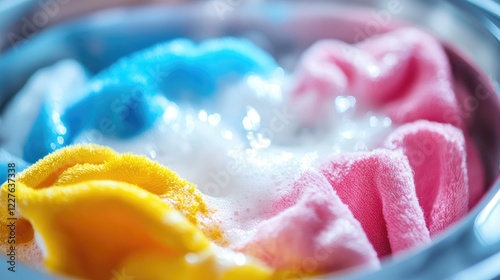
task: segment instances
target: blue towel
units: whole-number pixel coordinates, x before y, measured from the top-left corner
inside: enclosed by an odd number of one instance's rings
[[[23,156],[26,161],[31,163],[60,148],[73,143],[74,139],[83,131],[90,129],[96,129],[106,136],[124,139],[132,137],[150,128],[163,113],[164,109],[160,102],[155,102],[159,95],[175,102],[195,104],[210,101],[222,86],[251,74],[269,77],[277,67],[272,57],[246,40],[230,38],[210,40],[197,45],[188,40],[180,39],[154,46],[121,59],[107,69],[98,74],[89,82],[88,92],[84,98],[69,108],[59,108],[49,97],[42,107],[24,147]]]

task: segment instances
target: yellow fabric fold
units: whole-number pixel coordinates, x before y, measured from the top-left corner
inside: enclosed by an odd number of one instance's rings
[[[68,275],[92,279],[110,279],[113,271],[130,255],[143,252],[152,252],[171,257],[181,257],[190,252],[198,252],[208,248],[209,242],[202,232],[175,210],[156,196],[130,184],[112,181],[89,181],[66,187],[53,187],[35,191],[19,184],[17,192],[21,203],[19,209],[20,215],[31,222],[36,233],[40,235],[46,255],[45,264],[48,269]]]
[[[83,279],[119,279],[128,275],[134,279],[168,280],[173,279],[272,279],[273,273],[267,267],[251,260],[240,261],[223,259],[210,243],[221,235],[215,222],[210,220],[210,210],[205,203],[201,194],[193,185],[166,168],[143,157],[131,155],[120,155],[107,148],[93,145],[69,147],[59,150],[36,163],[18,176],[15,191],[17,207],[16,212],[19,225],[17,232],[18,242],[33,242],[33,234],[37,232],[44,254],[44,264],[49,271]],[[0,190],[0,198],[6,201],[8,193],[7,182]],[[2,226],[0,236],[5,236],[6,227]],[[1,239],[0,247],[5,248],[3,243],[7,239]]]
[[[135,185],[166,200],[176,209],[182,213],[193,223],[197,224],[199,214],[206,215],[210,212],[205,203],[201,194],[193,184],[183,179],[167,168],[142,156],[127,154],[121,155],[106,147],[88,144],[90,145],[77,145],[61,149],[40,160],[18,176],[17,181],[35,189],[45,188],[51,186],[63,186],[91,180],[110,180],[123,182]]]

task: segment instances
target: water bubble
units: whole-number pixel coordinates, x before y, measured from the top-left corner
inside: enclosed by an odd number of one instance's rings
[[[389,53],[390,54],[386,54],[383,58],[383,63],[388,66],[394,66],[397,62],[397,56],[395,54]]]
[[[375,127],[377,126],[379,121],[377,117],[373,116],[372,115],[369,119],[369,122],[371,127]]]
[[[154,149],[150,149],[149,154],[149,155],[151,159],[155,159],[157,155],[156,151]]]
[[[356,98],[353,96],[349,96],[345,99],[347,99],[350,105],[350,107],[353,107],[351,108],[355,107],[356,103]]]
[[[260,115],[253,107],[249,106],[245,109],[247,109],[247,113],[242,122],[243,126],[246,130],[258,130],[260,127],[260,123],[261,119]]]
[[[338,113],[344,113],[351,109],[355,108],[356,104],[356,98],[353,96],[337,96],[335,100],[335,108]]]
[[[387,127],[391,126],[392,122],[392,120],[390,118],[386,117],[384,117],[383,120],[383,124],[386,128]]]
[[[346,139],[353,139],[354,135],[354,131],[352,130],[346,130],[342,132],[341,131],[341,136]]]
[[[185,255],[185,259],[187,263],[192,264],[194,264],[200,262],[200,258],[198,254],[193,253],[189,253]]]
[[[216,114],[212,114],[208,116],[208,120],[209,124],[211,124],[213,126],[218,126],[221,121],[221,116],[219,114],[215,113]]]
[[[206,122],[208,118],[207,112],[203,110],[200,110],[198,114],[198,117],[201,122]]]
[[[234,261],[237,266],[241,266],[246,264],[247,260],[245,255],[242,253],[237,253],[234,258]]]
[[[370,65],[366,68],[369,75],[373,78],[377,78],[380,74],[380,70],[378,66],[374,64]]]
[[[163,120],[168,123],[173,121],[176,120],[179,114],[179,108],[177,105],[173,104],[169,104],[165,109],[165,111],[163,115]]]
[[[351,101],[350,103],[349,99],[343,96],[337,96],[335,100],[335,105],[337,112],[342,113],[346,112],[351,106]]]
[[[233,133],[229,130],[225,129],[224,128],[221,132],[222,137],[227,140],[232,140],[233,138]]]

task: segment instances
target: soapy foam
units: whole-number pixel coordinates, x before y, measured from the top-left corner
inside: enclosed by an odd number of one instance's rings
[[[132,139],[120,140],[101,137],[97,131],[88,131],[77,137],[76,142],[85,143],[93,142],[111,147],[121,153],[128,152],[144,155],[165,165],[196,185],[205,194],[209,204],[218,209],[213,218],[221,222],[230,245],[234,249],[238,248],[252,236],[258,222],[270,217],[268,211],[272,207],[271,202],[286,194],[297,177],[326,158],[346,152],[367,151],[376,148],[381,140],[393,129],[389,118],[373,112],[357,112],[356,99],[351,96],[338,96],[331,105],[333,109],[330,121],[314,125],[297,122],[297,116],[290,111],[289,82],[282,69],[277,69],[270,80],[250,75],[240,82],[221,91],[214,100],[203,109],[187,106],[180,106],[163,98],[158,99],[165,111],[162,119],[149,131]]]

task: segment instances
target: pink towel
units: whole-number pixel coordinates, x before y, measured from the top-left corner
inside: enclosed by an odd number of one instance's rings
[[[405,28],[371,38],[355,46],[332,40],[320,41],[310,48],[303,57],[297,73],[297,84],[293,94],[298,98],[304,95],[316,94],[315,102],[309,103],[311,108],[303,108],[303,115],[309,118],[325,116],[326,112],[317,115],[318,109],[327,110],[326,104],[331,104],[334,97],[340,95],[352,95],[358,98],[358,102],[371,107],[376,106],[396,123],[403,123],[423,119],[445,123],[456,122],[457,127],[461,125],[458,103],[452,87],[450,70],[446,54],[438,42],[428,34],[413,28]]]
[[[469,196],[469,186],[466,162],[466,148],[462,131],[450,125],[434,123],[427,121],[419,121],[399,127],[386,141],[386,148],[400,150],[407,156],[414,174],[413,179],[420,204],[424,213],[426,224],[432,237],[445,229],[451,224],[463,217],[468,212]]]
[[[241,251],[265,261],[270,266],[279,269],[291,269],[305,273],[322,272],[328,272],[362,265],[370,267],[378,267],[379,263],[375,252],[360,224],[330,186],[324,176],[316,172],[306,172],[293,184],[289,193],[272,204],[272,210],[268,211],[273,217],[260,223],[257,228],[256,233]]]
[[[297,73],[297,83],[293,94],[297,101],[306,95],[310,98],[314,96],[314,102],[294,102],[311,107],[300,108],[300,114],[306,122],[315,121],[328,115],[329,106],[337,95],[354,95],[358,102],[367,107],[377,106],[397,124],[401,124],[423,119],[443,123],[449,123],[464,130],[465,141],[467,148],[467,169],[470,185],[470,207],[475,205],[484,191],[484,171],[477,151],[465,129],[464,116],[459,104],[466,102],[465,97],[469,95],[462,85],[452,79],[447,57],[439,42],[429,35],[415,28],[404,28],[378,36],[373,37],[359,44],[352,46],[339,41],[329,40],[319,42],[308,51],[302,60]]]
[[[333,159],[322,166],[322,172],[327,178],[332,187],[336,190],[341,200],[348,205],[354,216],[361,224],[368,238],[380,257],[388,256],[393,252],[397,252],[430,242],[429,232],[426,226],[423,213],[418,201],[411,167],[407,158],[400,152],[380,149],[372,152],[349,154]]]
[[[477,149],[471,140],[464,123],[464,113],[459,104],[463,104],[468,93],[460,83],[453,80],[447,56],[439,43],[431,36],[415,28],[404,28],[371,38],[354,46],[333,40],[325,40],[314,45],[304,56],[297,71],[296,84],[293,96],[301,107],[297,109],[304,122],[318,122],[327,117],[334,98],[339,95],[354,95],[361,106],[370,108],[376,106],[397,124],[401,124],[421,120],[427,120],[450,124],[463,129],[467,151],[466,156],[469,187],[469,207],[474,207],[484,192],[484,170]],[[313,97],[313,102],[299,102],[305,95],[309,100]]]
[[[354,46],[332,40],[320,42],[311,48],[300,63],[295,78],[296,82],[292,96],[292,107],[304,123],[317,123],[328,119],[334,98],[340,95],[354,95],[361,107],[370,108],[376,107],[391,118],[398,127],[384,140],[379,149],[369,152],[361,152],[332,157],[318,168],[321,174],[306,173],[294,184],[292,192],[275,202],[271,218],[260,223],[257,231],[244,246],[243,251],[260,258],[276,268],[296,267],[306,269],[312,258],[315,267],[323,271],[329,271],[355,265],[375,264],[373,248],[379,258],[425,244],[465,215],[469,209],[477,203],[484,191],[484,171],[477,150],[469,136],[456,93],[465,89],[453,82],[446,55],[438,42],[422,31],[406,28],[374,37]],[[318,260],[314,256],[319,247],[331,253],[329,258]]]
[[[320,166],[321,175],[312,172],[303,174],[295,183],[289,193],[273,203],[271,218],[260,223],[255,234],[244,247],[243,251],[261,259],[276,268],[298,268],[308,270],[307,266],[312,266],[322,271],[332,271],[356,265],[375,265],[373,247],[380,258],[429,243],[430,238],[438,234],[464,216],[468,210],[469,198],[468,177],[466,161],[467,152],[462,131],[451,125],[425,121],[418,121],[401,126],[389,135],[382,148],[369,152],[350,153],[334,157]],[[322,250],[331,257],[319,260],[313,258]]]

